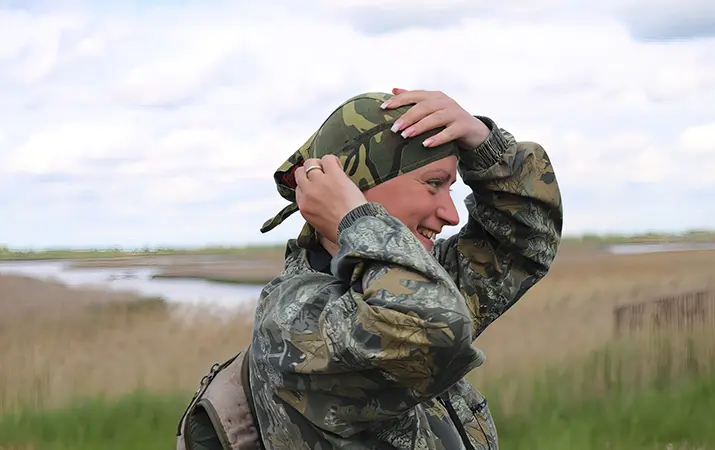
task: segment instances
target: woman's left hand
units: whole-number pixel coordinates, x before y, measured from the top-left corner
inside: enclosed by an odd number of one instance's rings
[[[383,108],[390,109],[408,105],[414,105],[396,121],[392,129],[393,132],[400,132],[404,138],[413,137],[439,127],[446,127],[441,132],[427,139],[423,144],[427,147],[434,147],[455,140],[460,148],[470,149],[478,147],[488,137],[490,130],[484,123],[470,114],[452,99],[440,91],[408,90],[395,88],[391,92],[395,95],[383,104]]]

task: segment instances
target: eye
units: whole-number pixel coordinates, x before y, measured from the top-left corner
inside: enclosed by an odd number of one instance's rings
[[[431,179],[427,181],[427,185],[428,184],[437,189],[444,185],[445,181],[443,179],[435,178],[436,179]]]

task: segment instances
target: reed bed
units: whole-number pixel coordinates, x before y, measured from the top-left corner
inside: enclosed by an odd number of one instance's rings
[[[249,341],[252,330],[252,305],[221,315],[168,304],[161,299],[143,298],[97,290],[71,289],[58,284],[19,277],[0,277],[0,306],[4,307],[0,326],[0,414],[19,410],[61,407],[81,398],[122,396],[138,390],[167,393],[192,389],[207,369],[216,361],[227,358]]]
[[[500,422],[500,432],[518,448],[541,448],[518,445],[513,436],[528,436],[535,416],[550,417],[556,441],[564,431],[563,416],[576,416],[600,397],[616,408],[601,426],[624,418],[650,417],[647,410],[628,411],[641,391],[651,393],[647,405],[656,405],[659,394],[689,381],[715,377],[715,250],[638,255],[568,254],[559,259],[545,279],[526,294],[524,298],[474,342],[487,352],[487,362],[468,376],[475,386],[486,394]],[[179,308],[162,301],[91,289],[71,289],[58,284],[25,278],[4,276],[0,282],[0,415],[67,408],[81,399],[126,399],[129,394],[144,392],[153,395],[179,395],[171,407],[162,403],[158,411],[172,411],[166,422],[176,419],[197,382],[212,364],[232,356],[251,339],[253,305],[219,314]],[[715,439],[702,430],[697,442],[684,438],[671,448],[714,448]],[[592,441],[593,447],[570,441],[548,448],[664,448],[644,446],[623,447]],[[700,391],[687,391],[694,398],[707,400],[712,384],[704,383]],[[583,424],[591,423],[599,412],[583,418]],[[681,427],[694,427],[692,416]],[[679,435],[677,430],[661,438]]]

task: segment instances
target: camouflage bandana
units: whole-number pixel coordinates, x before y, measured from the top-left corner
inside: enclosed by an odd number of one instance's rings
[[[390,130],[394,121],[410,109],[410,105],[394,109],[383,110],[379,106],[393,95],[384,93],[366,93],[351,98],[338,107],[315,133],[275,171],[274,176],[279,194],[291,203],[263,225],[260,232],[266,233],[281,223],[298,209],[295,197],[296,183],[294,173],[309,158],[321,158],[328,154],[335,154],[342,163],[344,172],[363,191],[403,174],[451,155],[458,155],[458,146],[453,142],[430,148],[423,147],[422,141],[442,131],[443,127],[406,139]],[[301,246],[309,245],[317,236],[315,230],[306,222],[298,240]]]

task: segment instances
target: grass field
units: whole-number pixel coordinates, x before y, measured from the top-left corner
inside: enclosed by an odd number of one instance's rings
[[[614,256],[606,254],[568,253],[559,258],[549,275],[476,341],[487,353],[487,363],[469,376],[476,386],[487,395],[499,428],[502,449],[715,449],[715,429],[712,425],[715,401],[715,251]],[[229,358],[249,340],[253,304],[232,315],[213,316],[168,305],[159,299],[137,299],[127,295],[99,291],[70,289],[52,283],[18,277],[0,277],[0,410],[0,450],[79,449],[173,449],[176,423],[197,383],[212,363]],[[630,319],[617,328],[614,308],[670,297],[660,306],[633,307],[626,310]]]

